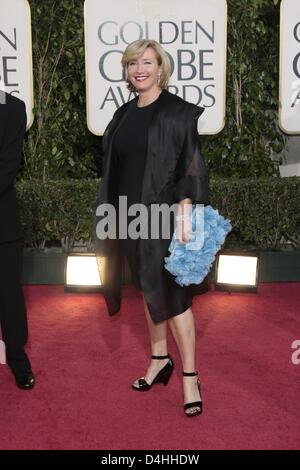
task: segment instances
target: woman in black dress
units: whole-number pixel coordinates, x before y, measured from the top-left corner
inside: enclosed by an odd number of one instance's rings
[[[175,227],[180,243],[186,243],[190,236],[190,224],[188,216],[192,203],[208,203],[208,183],[206,169],[199,148],[197,128],[197,120],[204,110],[166,91],[171,69],[167,54],[155,40],[139,40],[129,45],[123,54],[122,63],[129,90],[137,92],[138,96],[118,109],[105,132],[103,140],[105,167],[98,201],[99,205],[110,203],[118,210],[119,196],[127,197],[128,209],[132,204],[143,203],[151,225],[151,209],[154,204],[178,204],[179,209],[176,221],[170,220],[170,237],[162,236],[162,228],[159,239],[142,237],[137,239],[117,237],[103,239],[98,235],[96,251],[98,258],[105,299],[111,315],[119,311],[121,298],[121,261],[123,256],[127,256],[135,286],[142,291],[145,312],[150,335],[152,359],[145,376],[136,380],[132,385],[135,390],[148,391],[155,382],[167,384],[173,371],[174,363],[167,350],[167,323],[170,327],[182,357],[184,409],[186,416],[197,416],[203,411],[199,380],[195,362],[195,330],[193,313],[191,309],[193,293],[189,287],[181,287],[164,267],[164,259],[168,254],[168,249]],[[129,224],[134,217],[128,217]]]

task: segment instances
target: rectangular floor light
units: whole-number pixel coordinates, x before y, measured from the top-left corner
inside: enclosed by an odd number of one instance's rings
[[[253,292],[257,291],[259,256],[256,252],[237,252],[224,250],[219,253],[217,257],[216,270],[216,289],[219,290],[240,291]]]
[[[65,267],[65,291],[70,292],[96,292],[101,291],[101,281],[98,268],[96,256],[90,253],[73,253],[67,256]]]

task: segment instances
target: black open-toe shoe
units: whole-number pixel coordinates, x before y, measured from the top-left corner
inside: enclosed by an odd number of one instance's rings
[[[202,400],[194,402],[184,404],[184,411],[186,416],[191,417],[196,416],[201,414],[203,409],[203,405]],[[189,377],[198,376],[198,372],[193,372],[189,373],[187,372],[183,372],[183,376],[185,377]],[[197,384],[200,396],[201,398],[200,383],[199,379],[198,378],[197,383]]]
[[[153,384],[158,383],[162,383],[166,386],[167,385],[169,381],[174,368],[174,363],[170,355],[169,354],[165,356],[153,356],[152,354],[152,359],[161,360],[165,359],[169,359],[168,363],[160,370],[150,385],[147,383],[144,377],[137,379],[138,383],[137,385],[132,384],[132,388],[135,390],[142,391],[149,391]]]

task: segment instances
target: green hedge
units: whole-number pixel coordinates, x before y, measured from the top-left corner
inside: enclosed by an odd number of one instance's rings
[[[299,247],[300,243],[299,231],[300,225],[300,177],[280,178],[271,177],[269,178],[241,179],[215,179],[210,181],[211,199],[211,205],[219,209],[220,213],[231,220],[234,228],[227,240],[227,246],[243,247],[250,244],[263,249],[275,249],[282,248],[289,242],[295,247]],[[91,248],[94,229],[94,215],[96,204],[96,195],[100,180],[60,180],[44,183],[39,180],[21,180],[17,185],[17,190],[26,245],[35,248],[57,245],[66,250],[72,247],[75,242],[80,242]]]
[[[300,246],[300,214],[299,210],[300,204],[300,177],[284,178],[267,177],[269,178],[219,179],[211,182],[211,206],[218,208],[220,213],[231,220],[234,228],[232,233],[227,240],[227,245],[234,245],[241,246],[245,244],[252,244],[258,248],[267,249],[274,249],[283,248],[289,241],[295,248]]]
[[[37,180],[22,180],[17,183],[17,191],[21,213],[21,218],[25,243],[28,246],[41,249],[50,244],[59,244],[65,251],[72,247],[75,241],[81,241],[88,245],[91,243],[95,220],[94,216],[96,195],[99,181],[95,180],[76,180],[64,180],[48,181],[47,183]]]

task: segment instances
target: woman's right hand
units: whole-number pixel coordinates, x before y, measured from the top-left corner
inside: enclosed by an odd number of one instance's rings
[[[179,202],[178,212],[176,218],[176,237],[180,243],[187,243],[191,239],[192,229],[192,221],[191,217],[192,211],[191,199],[187,198]]]
[[[179,242],[182,243],[186,243],[190,240],[192,231],[191,218],[188,216],[177,216],[176,219],[176,236]]]

